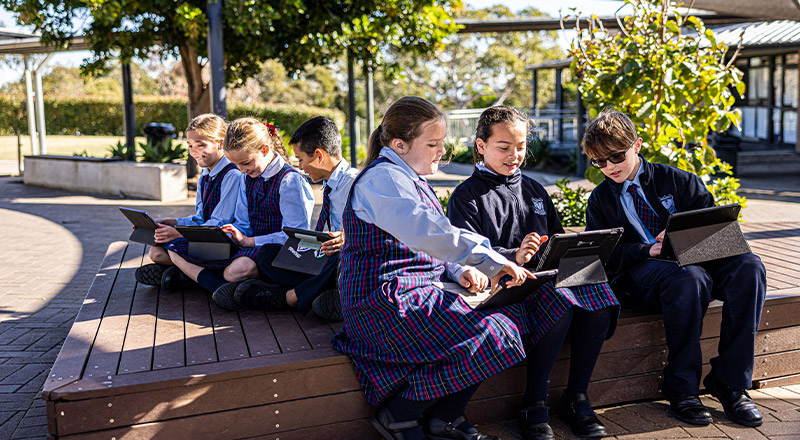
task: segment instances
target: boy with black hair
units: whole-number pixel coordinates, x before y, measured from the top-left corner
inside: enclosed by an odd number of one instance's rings
[[[315,229],[319,231],[328,230],[333,232],[334,238],[322,244],[321,251],[330,257],[320,273],[314,276],[298,272],[273,267],[271,263],[282,246],[269,244],[262,246],[255,258],[261,279],[245,281],[214,293],[214,301],[221,307],[230,309],[245,308],[264,310],[280,310],[295,306],[303,314],[311,310],[327,320],[342,321],[341,308],[337,284],[339,261],[339,252],[344,242],[341,232],[342,213],[351,187],[358,171],[342,158],[342,141],[340,133],[334,122],[327,118],[318,116],[303,123],[293,134],[289,143],[292,147],[301,169],[315,182],[323,181],[323,204]]]
[[[762,425],[762,416],[746,390],[750,388],[754,361],[754,339],[759,323],[766,292],[765,270],[760,258],[751,253],[682,267],[675,263],[652,259],[660,255],[666,222],[670,214],[714,206],[714,199],[698,176],[666,165],[651,163],[638,154],[643,144],[632,121],[621,112],[603,112],[588,125],[583,141],[585,151],[594,167],[601,170],[607,178],[594,189],[589,199],[586,217],[587,231],[624,226],[624,233],[606,268],[616,291],[662,312],[668,350],[668,363],[664,370],[662,392],[670,402],[672,412],[679,420],[696,425],[708,425],[713,419],[698,397],[702,365],[700,342],[703,318],[712,298],[724,301],[717,357],[711,359],[712,370],[702,381],[707,390],[719,399],[728,418],[738,424],[753,427]]]

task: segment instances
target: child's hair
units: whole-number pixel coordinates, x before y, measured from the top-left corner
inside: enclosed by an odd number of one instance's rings
[[[392,139],[400,139],[405,142],[409,143],[420,135],[424,124],[434,120],[443,120],[444,116],[434,104],[424,98],[407,96],[399,99],[392,104],[385,113],[382,122],[372,133],[369,139],[367,157],[364,164],[365,167],[377,159],[383,146],[388,146]]]
[[[318,116],[303,123],[293,134],[289,142],[293,147],[297,148],[309,156],[313,155],[316,149],[321,149],[325,151],[333,157],[340,158],[342,154],[342,140],[341,135],[335,123],[331,120],[322,116]]]
[[[611,109],[603,111],[589,123],[583,138],[583,148],[585,153],[591,158],[605,158],[629,147],[637,138],[636,127],[629,117],[623,113]]]
[[[237,119],[230,123],[224,138],[223,148],[225,152],[238,151],[244,151],[253,153],[261,151],[262,147],[266,145],[273,151],[281,155],[284,160],[288,161],[287,154],[281,137],[276,128],[270,124],[263,123],[252,117],[246,117]]]
[[[217,115],[208,113],[197,116],[191,121],[186,129],[186,132],[194,131],[204,138],[216,143],[223,141],[228,125],[224,119]]]
[[[492,136],[494,125],[499,123],[508,124],[513,124],[519,122],[526,124],[526,129],[529,128],[530,121],[525,115],[515,108],[502,105],[504,106],[495,106],[488,108],[481,113],[476,130],[476,140],[481,139],[485,142]],[[473,154],[474,164],[484,160],[483,155],[479,152],[477,147],[473,147]]]

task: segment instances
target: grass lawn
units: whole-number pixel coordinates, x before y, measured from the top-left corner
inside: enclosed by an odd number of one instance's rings
[[[119,141],[124,141],[124,137],[108,136],[79,136],[69,135],[65,136],[49,135],[46,137],[47,145],[47,153],[54,155],[68,155],[81,154],[85,151],[89,156],[98,157],[103,157],[110,156],[108,149]],[[17,136],[0,136],[0,160],[17,160]],[[30,137],[26,135],[21,137],[22,149],[22,156],[32,154],[30,143]],[[144,137],[136,137],[137,144],[146,142]]]

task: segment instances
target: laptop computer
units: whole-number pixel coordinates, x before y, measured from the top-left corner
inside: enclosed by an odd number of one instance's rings
[[[557,275],[558,269],[544,271],[534,272],[536,279],[528,279],[521,285],[508,288],[503,280],[495,287],[479,292],[473,293],[456,283],[449,282],[445,283],[439,283],[441,288],[448,291],[460,294],[466,303],[476,310],[482,310],[500,307],[521,302],[527,297],[537,290],[540,285],[553,279]]]
[[[215,226],[176,226],[175,228],[188,242],[188,252],[189,256],[203,261],[224,260],[233,257],[241,248],[232,238],[219,227]]]
[[[607,276],[604,269],[604,265],[613,251],[623,232],[623,228],[615,228],[611,229],[599,230],[572,233],[554,234],[548,240],[535,270],[539,271],[553,269],[558,269],[558,273],[555,283],[555,287],[569,287],[608,282]]]
[[[319,274],[326,263],[329,257],[320,250],[322,243],[334,237],[328,232],[323,232],[287,227],[283,227],[283,231],[287,234],[288,239],[273,260],[272,265],[276,267],[303,273],[314,275]]]
[[[681,266],[689,265],[743,254],[751,252],[749,245],[745,239],[738,222],[738,218],[741,208],[740,204],[730,204],[689,211],[679,212],[671,214],[667,221],[661,254],[654,259],[674,262]]]
[[[130,241],[146,244],[152,246],[156,246],[157,245],[154,238],[154,233],[158,226],[154,219],[153,219],[144,211],[130,208],[120,207],[120,210],[125,217],[135,226],[129,238]]]

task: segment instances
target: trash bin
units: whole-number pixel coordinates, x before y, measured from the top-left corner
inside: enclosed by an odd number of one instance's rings
[[[173,124],[167,123],[157,123],[154,122],[150,123],[144,124],[143,129],[149,144],[154,145],[163,141],[168,138],[177,138],[176,130]]]
[[[736,176],[737,162],[737,156],[741,149],[741,143],[742,141],[740,137],[730,133],[729,131],[712,133],[710,137],[712,147],[713,147],[718,158],[732,166],[733,176]]]

